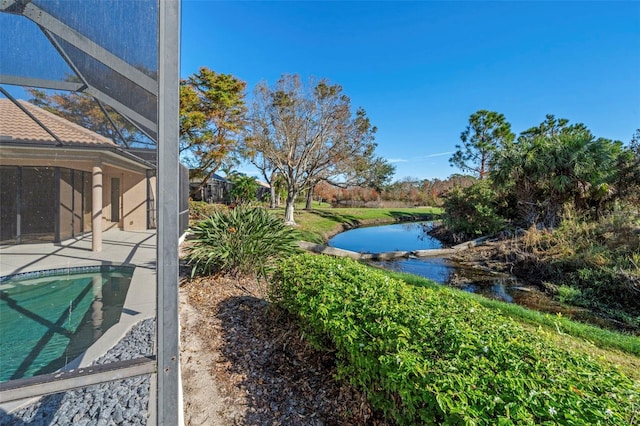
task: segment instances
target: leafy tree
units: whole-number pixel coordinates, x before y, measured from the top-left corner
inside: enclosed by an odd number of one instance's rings
[[[453,233],[457,241],[495,233],[504,227],[506,221],[498,214],[497,196],[487,180],[481,180],[465,188],[455,186],[446,196],[443,206],[445,211],[443,215],[443,222]]]
[[[326,182],[320,182],[315,189],[315,194],[320,201],[326,201],[332,203],[336,201],[339,193],[341,189],[337,187]]]
[[[238,174],[236,174],[229,177],[232,184],[230,192],[233,201],[238,204],[245,204],[256,200],[259,185],[255,178],[249,176]]]
[[[344,94],[341,86],[329,83],[326,79],[304,85],[298,75],[284,74],[272,88],[263,82],[256,87],[248,134],[245,140],[247,149],[260,154],[278,171],[285,181],[287,189],[285,219],[286,224],[294,224],[294,202],[297,196],[322,180],[332,181],[351,176],[359,159],[370,157],[374,150],[373,136],[376,130],[371,124],[363,108],[352,112],[350,99]]]
[[[141,132],[121,115],[107,105],[101,105],[97,100],[90,96],[79,92],[55,92],[51,94],[38,89],[27,89],[31,96],[30,102],[37,106],[66,119],[85,128],[108,138],[119,144],[132,147],[141,143]]]
[[[356,172],[357,180],[356,185],[371,188],[380,193],[387,184],[391,181],[396,170],[395,166],[383,158],[373,156],[370,158],[364,158],[358,163]]]
[[[640,128],[637,128],[635,132],[630,141],[629,148],[633,151],[636,156],[640,158]]]
[[[225,162],[234,163],[233,155],[246,122],[245,88],[246,83],[229,74],[219,74],[205,67],[201,67],[198,72],[180,82],[180,154],[184,162],[202,178],[201,186],[205,185],[212,175],[223,166]],[[193,190],[198,191],[200,187]]]
[[[618,164],[616,165],[617,177],[615,183],[618,197],[628,201],[636,205],[640,204],[640,129],[637,129],[631,139],[628,147],[624,149],[618,159]]]
[[[475,173],[481,179],[487,177],[491,167],[491,163],[495,153],[501,146],[505,146],[513,141],[515,136],[511,131],[511,126],[506,120],[503,114],[491,111],[483,110],[479,110],[470,116],[468,125],[460,137],[463,144],[455,146],[457,150],[449,160],[450,164],[458,167],[464,171]]]

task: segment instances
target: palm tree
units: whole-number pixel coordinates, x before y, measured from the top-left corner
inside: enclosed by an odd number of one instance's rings
[[[499,188],[514,194],[518,204],[517,208],[520,220],[527,226],[537,223],[553,228],[559,224],[564,206],[570,202],[579,212],[587,212],[592,208],[598,215],[602,203],[612,196],[616,170],[615,165],[622,151],[621,143],[601,138],[596,139],[586,128],[572,126],[570,131],[561,131],[551,134],[544,132],[532,136],[522,137],[516,142],[507,146],[495,155],[492,177],[494,184]]]

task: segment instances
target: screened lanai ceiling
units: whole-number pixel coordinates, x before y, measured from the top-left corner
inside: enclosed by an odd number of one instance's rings
[[[136,139],[157,142],[158,48],[158,0],[0,0],[0,57],[0,88],[3,95],[14,100],[15,87],[44,89],[85,94],[95,101],[106,116],[115,111],[144,135]],[[115,138],[115,142],[127,145],[126,138]],[[117,128],[118,124],[110,119],[112,125]],[[141,31],[141,22],[145,28]]]

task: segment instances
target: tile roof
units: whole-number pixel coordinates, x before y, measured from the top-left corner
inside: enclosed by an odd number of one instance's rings
[[[56,145],[58,143],[55,138],[42,128],[38,123],[34,121],[23,111],[9,99],[1,98],[0,103],[0,142],[14,142],[34,144]],[[85,146],[118,147],[113,141],[107,138],[25,101],[19,100],[18,102],[60,139],[65,146]]]

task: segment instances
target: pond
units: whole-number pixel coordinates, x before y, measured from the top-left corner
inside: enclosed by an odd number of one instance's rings
[[[425,277],[442,284],[451,284],[455,280],[456,286],[466,291],[477,293],[493,298],[509,302],[513,302],[523,290],[512,277],[493,274],[476,270],[465,269],[444,258],[427,258],[409,257],[370,263],[390,270],[409,273]],[[440,241],[427,234],[433,228],[433,222],[412,222],[388,225],[357,228],[339,234],[328,241],[329,246],[361,253],[376,253],[394,251],[407,251],[436,249],[444,247]]]
[[[329,240],[329,246],[362,253],[374,253],[405,250],[420,250],[442,248],[442,243],[426,233],[433,227],[433,222],[408,222],[398,224],[357,228],[338,234]]]
[[[430,257],[410,257],[390,260],[370,262],[374,265],[390,270],[409,273],[427,278],[442,284],[450,285],[465,291],[480,294],[486,297],[511,303],[515,303],[544,312],[559,313],[572,318],[605,326],[600,319],[583,309],[565,306],[553,300],[536,287],[519,281],[513,276],[465,266],[444,258]],[[411,251],[443,248],[443,243],[427,234],[433,227],[433,222],[416,222],[357,228],[337,235],[329,240],[328,244],[333,247],[363,253],[376,253],[392,251]]]

